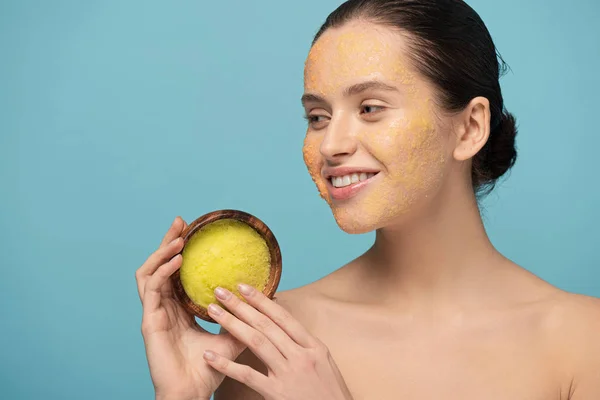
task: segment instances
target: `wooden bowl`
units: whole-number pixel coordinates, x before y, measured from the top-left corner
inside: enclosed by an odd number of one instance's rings
[[[190,223],[180,236],[184,239],[184,248],[190,238],[203,227],[211,223],[221,219],[233,219],[245,223],[258,232],[265,241],[269,250],[271,263],[269,276],[263,292],[267,297],[272,299],[279,284],[282,270],[282,261],[280,248],[274,235],[267,225],[256,217],[248,213],[237,210],[217,210],[204,215]],[[180,270],[178,269],[171,277],[176,297],[188,311],[201,319],[209,322],[216,323],[209,315],[205,308],[194,303],[188,296],[183,287],[180,277]]]

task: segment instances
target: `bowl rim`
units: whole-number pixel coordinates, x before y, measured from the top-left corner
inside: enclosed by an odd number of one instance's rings
[[[186,227],[179,236],[184,239],[184,246],[179,254],[181,254],[189,239],[202,228],[216,221],[224,219],[232,219],[245,223],[259,233],[266,243],[269,250],[271,260],[269,277],[262,294],[272,299],[280,282],[282,269],[282,264],[281,251],[278,242],[270,228],[259,218],[247,212],[233,209],[214,210],[197,218]],[[188,312],[207,322],[217,323],[209,315],[205,308],[194,303],[184,290],[180,277],[180,267],[171,276],[175,296]]]

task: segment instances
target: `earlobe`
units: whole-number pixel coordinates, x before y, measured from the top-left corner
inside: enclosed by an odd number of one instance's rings
[[[490,120],[491,114],[488,99],[483,97],[477,97],[471,100],[471,101],[460,115],[460,131],[458,132],[456,146],[452,156],[459,161],[464,161],[469,159],[479,152],[488,140],[490,133]]]

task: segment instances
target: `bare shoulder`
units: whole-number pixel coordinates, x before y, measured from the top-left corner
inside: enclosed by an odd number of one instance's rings
[[[277,292],[274,297],[273,300],[285,309],[304,326],[310,331],[311,330],[310,307],[309,303],[315,299],[315,291],[312,285],[313,284],[291,290]],[[215,393],[215,400],[261,400],[264,398],[252,389],[232,379],[226,377]],[[267,368],[251,351],[245,350],[235,361],[240,364],[246,365],[266,375],[268,373]]]
[[[594,337],[598,338],[600,333],[600,298],[584,295],[565,292],[561,291],[551,303],[550,309],[548,315],[551,322],[550,326],[559,329],[568,337],[579,339],[583,339],[587,337]],[[595,342],[600,343],[597,339]]]
[[[549,334],[556,339],[556,346],[560,351],[559,358],[566,369],[571,381],[571,394],[569,398],[575,400],[593,398],[600,398],[600,299],[594,297],[573,293],[561,292],[551,304],[548,311],[546,328]]]
[[[316,289],[318,283],[314,282],[311,284],[290,290],[280,292],[275,295],[274,301],[285,309],[296,319],[310,331],[312,328],[315,305],[321,300],[320,292]]]

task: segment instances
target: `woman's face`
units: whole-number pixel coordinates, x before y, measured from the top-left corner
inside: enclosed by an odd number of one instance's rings
[[[304,159],[311,175],[321,195],[330,205],[339,226],[348,233],[362,233],[386,226],[404,216],[418,204],[426,204],[441,188],[452,153],[448,134],[442,134],[433,99],[433,89],[410,65],[406,56],[403,36],[389,29],[370,23],[356,21],[325,32],[311,49],[305,64],[303,105],[309,121],[303,149]]]

